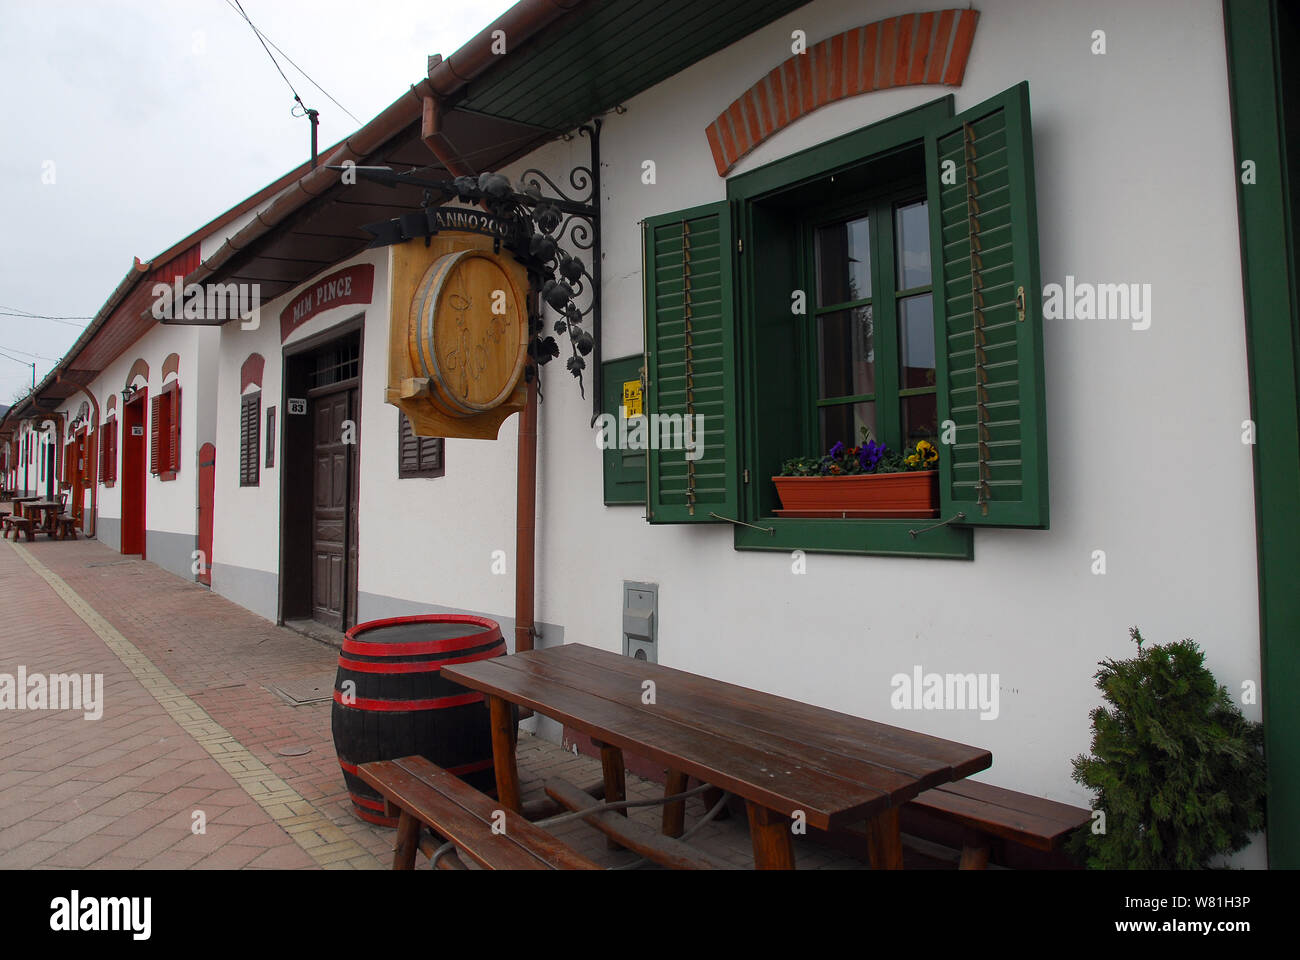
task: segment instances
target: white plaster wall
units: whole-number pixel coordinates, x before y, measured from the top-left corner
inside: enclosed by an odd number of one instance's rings
[[[984,1],[964,86],[954,91],[958,111],[1028,79],[1033,113],[1042,279],[1152,284],[1152,328],[1137,333],[1124,321],[1047,321],[1045,335],[1052,530],[977,530],[972,563],[811,554],[801,577],[784,554],[736,552],[727,526],[648,526],[638,508],[602,506],[601,459],[588,424],[591,406],[558,362],[547,370],[540,418],[538,619],[564,625],[566,640],[619,650],[622,580],[658,582],[660,661],[678,667],[991,749],[995,764],[981,779],[1082,805],[1087,794],[1070,781],[1070,757],[1087,750],[1097,660],[1133,654],[1126,630],[1136,622],[1151,642],[1193,636],[1207,649],[1209,665],[1231,691],[1260,678],[1251,451],[1239,441],[1248,392],[1223,32],[1218,0],[1165,4]],[[444,480],[396,481],[396,410],[382,402],[387,320],[381,307],[367,315],[362,424],[360,591],[446,606],[512,613],[516,420],[506,423],[498,443],[450,440]],[[810,43],[851,27],[933,4],[893,1],[864,6],[819,0],[628,102],[625,115],[607,115],[602,136],[605,358],[642,350],[640,219],[726,196],[702,131],[719,111],[789,54],[791,30],[805,29]],[[279,397],[278,328],[266,322],[258,335],[223,330],[219,404],[218,561],[273,572],[278,550],[278,486],[271,470],[254,491],[234,487],[239,364],[252,349],[267,357],[263,398]],[[948,87],[913,87],[858,96],[801,119],[740,162],[740,173],[944,95]],[[1001,714],[993,721],[962,712],[894,712],[889,678],[917,666],[936,672],[999,674]],[[540,150],[524,164],[560,172],[587,156],[584,140]],[[491,574],[491,551],[507,551],[509,576]],[[1107,30],[1107,55],[1089,53],[1094,29]],[[1106,550],[1107,575],[1092,574],[1093,550]],[[658,164],[655,186],[639,180],[646,158]],[[342,318],[322,315],[299,334],[305,337]],[[375,303],[387,300],[383,268],[377,271]]]
[[[795,576],[788,556],[734,551],[729,527],[647,526],[638,509],[601,507],[601,461],[586,425],[590,409],[562,369],[550,368],[541,418],[539,618],[565,624],[567,640],[619,648],[621,580],[659,582],[661,662],[992,749],[996,764],[982,779],[1079,804],[1086,793],[1070,781],[1070,757],[1088,748],[1088,712],[1099,700],[1091,678],[1100,658],[1133,654],[1126,628],[1138,623],[1151,642],[1193,636],[1207,649],[1209,665],[1231,691],[1260,676],[1251,451],[1239,441],[1248,395],[1221,6],[1212,0],[1180,4],[1175,18],[1165,4],[986,2],[956,109],[960,111],[1025,79],[1031,83],[1042,281],[1142,282],[1153,286],[1152,329],[1136,333],[1123,321],[1049,321],[1045,329],[1052,530],[977,530],[973,563],[810,555],[807,575]],[[810,44],[842,30],[931,4],[890,2],[865,7],[822,1],[810,5],[627,103],[627,113],[604,118],[605,357],[641,350],[640,218],[726,197],[702,130],[738,94],[788,55],[791,29],[806,29]],[[821,109],[773,137],[740,164],[740,173],[943,95],[948,88],[919,87],[864,95]],[[1002,711],[996,721],[956,712],[896,713],[889,708],[890,677],[920,664],[926,671],[998,673]],[[455,579],[438,582],[436,600],[481,589],[482,571],[468,564]],[[499,444],[500,496],[508,496],[513,448]],[[1108,54],[1090,54],[1091,32],[1107,29]],[[644,159],[657,161],[657,185],[639,182]],[[1106,550],[1108,574],[1092,575],[1092,550]]]

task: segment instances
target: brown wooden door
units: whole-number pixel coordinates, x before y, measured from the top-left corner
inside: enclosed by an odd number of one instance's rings
[[[344,443],[344,421],[354,419],[351,414],[353,390],[315,397],[312,401],[314,424],[313,464],[312,568],[312,607],[314,620],[336,629],[343,629],[348,613],[350,532],[351,522],[352,453],[354,445]]]

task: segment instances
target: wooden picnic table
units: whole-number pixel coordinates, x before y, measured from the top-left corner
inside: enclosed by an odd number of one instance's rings
[[[794,868],[792,826],[799,811],[808,825],[830,832],[865,822],[873,867],[900,869],[899,808],[923,790],[966,777],[992,765],[991,752],[578,644],[567,645],[445,667],[442,676],[488,696],[499,802],[510,809],[521,811],[511,704],[523,705],[592,737],[601,751],[608,801],[623,799],[623,750],[665,765],[669,772],[669,794],[682,791],[687,775],[742,797],[747,805],[756,868]]]
[[[63,509],[63,505],[60,501],[36,500],[24,504],[25,515],[30,515],[37,520],[40,527],[52,539],[57,537],[56,519]]]

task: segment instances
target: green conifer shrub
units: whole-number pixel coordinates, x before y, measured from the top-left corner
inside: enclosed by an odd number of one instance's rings
[[[1095,791],[1093,810],[1105,811],[1105,833],[1083,828],[1072,839],[1072,852],[1093,869],[1205,869],[1217,856],[1241,850],[1264,824],[1265,767],[1262,724],[1248,721],[1204,663],[1204,652],[1190,639],[1145,648],[1137,626],[1129,630],[1140,651],[1132,660],[1103,660],[1095,677],[1107,705],[1092,710],[1092,755],[1073,759],[1073,780]]]

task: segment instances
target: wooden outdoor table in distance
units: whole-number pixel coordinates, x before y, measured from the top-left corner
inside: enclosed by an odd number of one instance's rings
[[[55,517],[62,512],[63,506],[59,501],[34,501],[24,504],[24,511],[35,511],[34,519],[41,521],[39,525],[51,538],[55,538]]]
[[[873,867],[896,868],[903,866],[898,816],[901,805],[924,790],[990,767],[991,752],[577,644],[566,645],[443,668],[445,678],[488,695],[492,727],[495,770],[500,803],[516,811],[521,810],[510,703],[526,706],[592,737],[601,748],[608,799],[622,788],[624,750],[663,764],[680,778],[688,775],[742,797],[747,806],[757,868],[793,868],[792,817],[800,810],[809,825],[828,831],[866,821]],[[654,703],[643,703],[644,681],[653,681]]]

